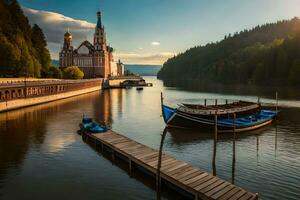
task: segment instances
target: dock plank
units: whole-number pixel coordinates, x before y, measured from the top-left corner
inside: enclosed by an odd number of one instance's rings
[[[216,193],[211,196],[213,200],[214,199],[220,199],[218,198],[225,194],[231,190],[235,188],[234,186],[229,184],[229,185],[225,187]]]
[[[246,191],[242,190],[240,191],[228,199],[229,200],[238,200],[239,199],[246,194]]]
[[[227,193],[220,197],[219,200],[227,200],[234,195],[240,191],[241,189],[237,187],[234,188]]]
[[[200,191],[202,189],[203,189],[208,186],[216,182],[217,180],[218,182],[218,178],[217,177],[213,177],[213,178],[206,181],[195,187],[195,190]]]
[[[225,182],[220,185],[214,188],[206,193],[208,196],[211,196],[218,192],[229,185],[231,184],[227,182]]]
[[[172,171],[167,173],[169,176],[175,179],[176,178],[177,180],[179,176],[184,175],[195,172],[192,170],[198,170],[189,165],[187,165]]]
[[[256,198],[256,195],[255,194],[247,193],[238,200],[251,200]]]
[[[190,184],[189,186],[196,190],[196,187],[205,182],[210,180],[214,178],[214,177],[211,176],[207,173],[203,173],[203,178],[195,182]]]
[[[197,168],[190,165],[173,157],[163,153],[161,156],[161,177],[178,187],[202,199],[217,200],[257,200],[258,196],[254,193],[248,192],[234,185]],[[157,173],[157,169],[159,157],[159,151],[146,146],[120,134],[116,133],[113,131],[109,131],[102,134],[97,134],[83,133],[88,137],[98,141],[95,145],[101,143],[112,149],[112,152],[116,151],[124,157],[124,156],[131,160],[141,167],[155,174]]]
[[[206,187],[200,190],[200,192],[205,193],[206,193],[211,190],[224,183],[225,181],[218,179],[217,181]]]

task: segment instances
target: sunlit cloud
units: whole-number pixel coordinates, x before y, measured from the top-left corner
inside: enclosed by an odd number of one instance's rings
[[[144,64],[161,65],[168,59],[174,56],[176,54],[171,52],[152,53],[144,53],[142,54],[133,52],[131,53],[116,53],[114,57],[118,59],[120,59],[126,64]]]
[[[160,44],[160,42],[153,41],[151,44],[153,46],[159,46]]]
[[[47,40],[52,59],[58,59],[58,55],[62,47],[63,41],[63,36],[66,30],[69,29],[73,36],[73,44],[75,48],[83,41],[89,37],[90,40],[93,36],[94,30],[96,25],[87,21],[71,18],[58,13],[34,9],[23,7],[24,14],[27,16],[31,24],[38,24],[42,28]],[[115,60],[120,59],[127,64],[151,64],[160,65],[164,63],[168,58],[172,57],[176,54],[169,52],[151,53],[137,53],[133,52],[129,53],[125,52],[121,53],[116,52],[114,55]],[[151,46],[159,46],[161,42],[155,41],[151,42]],[[138,48],[139,51],[144,50],[143,46]]]
[[[88,37],[92,37],[96,24],[92,23],[82,20],[71,18],[58,13],[40,10],[37,10],[29,8],[23,7],[24,14],[28,17],[30,24],[38,24],[42,29],[46,37],[48,43],[48,47],[50,51],[52,58],[58,59],[58,53],[63,43],[63,36],[67,29],[69,29],[73,36],[73,42],[74,46],[77,46]]]

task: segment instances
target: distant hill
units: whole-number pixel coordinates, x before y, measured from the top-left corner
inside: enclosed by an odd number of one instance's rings
[[[163,66],[157,65],[140,65],[134,64],[136,65],[131,64],[133,65],[125,65],[125,70],[128,70],[133,73],[136,74],[143,76],[156,76],[158,72],[161,68]],[[57,60],[52,60],[52,65],[58,67],[59,65],[59,61]]]
[[[19,76],[46,77],[49,72],[51,59],[50,54],[47,48],[47,43],[44,35],[40,27],[36,24],[32,26],[30,25],[28,20],[25,16],[19,4],[16,0],[0,0],[0,76],[18,77]]]
[[[57,60],[52,60],[51,62],[52,66],[60,67],[59,66],[59,61]]]
[[[167,82],[178,83],[189,80],[194,81],[202,81],[203,83],[232,84],[278,85],[300,85],[300,19],[295,18],[290,20],[285,20],[274,23],[258,26],[250,30],[244,30],[238,33],[226,35],[222,41],[208,44],[204,46],[197,46],[190,49],[183,53],[181,53],[165,62],[157,77]]]
[[[125,66],[125,70],[128,70],[133,73],[136,74],[143,76],[156,76],[158,72],[161,68],[163,66],[157,65],[135,65],[131,64],[133,65],[126,64]]]

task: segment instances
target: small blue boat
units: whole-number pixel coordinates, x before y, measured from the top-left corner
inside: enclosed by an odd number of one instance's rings
[[[270,110],[261,110],[259,105],[255,105],[249,102],[245,102],[238,104],[234,105],[232,104],[214,106],[195,106],[197,105],[190,106],[182,105],[177,108],[170,107],[163,104],[163,98],[161,99],[162,105],[162,114],[164,121],[168,127],[187,128],[206,128],[213,129],[217,124],[218,132],[231,132],[235,129],[236,132],[242,132],[254,130],[272,123],[273,119],[277,116],[278,112]],[[217,121],[215,120],[215,116],[217,116]]]
[[[94,122],[92,118],[89,118],[83,117],[81,124],[80,122],[80,127],[81,131],[86,131],[92,133],[103,133],[108,131],[109,129],[106,125],[102,125],[96,122]]]

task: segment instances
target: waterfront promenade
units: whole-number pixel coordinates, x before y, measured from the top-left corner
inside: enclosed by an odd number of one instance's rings
[[[0,86],[0,112],[38,104],[52,101],[70,97],[78,95],[84,94],[102,89],[102,85],[103,79],[95,79],[73,80],[47,79],[32,79],[26,80],[15,79],[7,80],[1,79]]]

